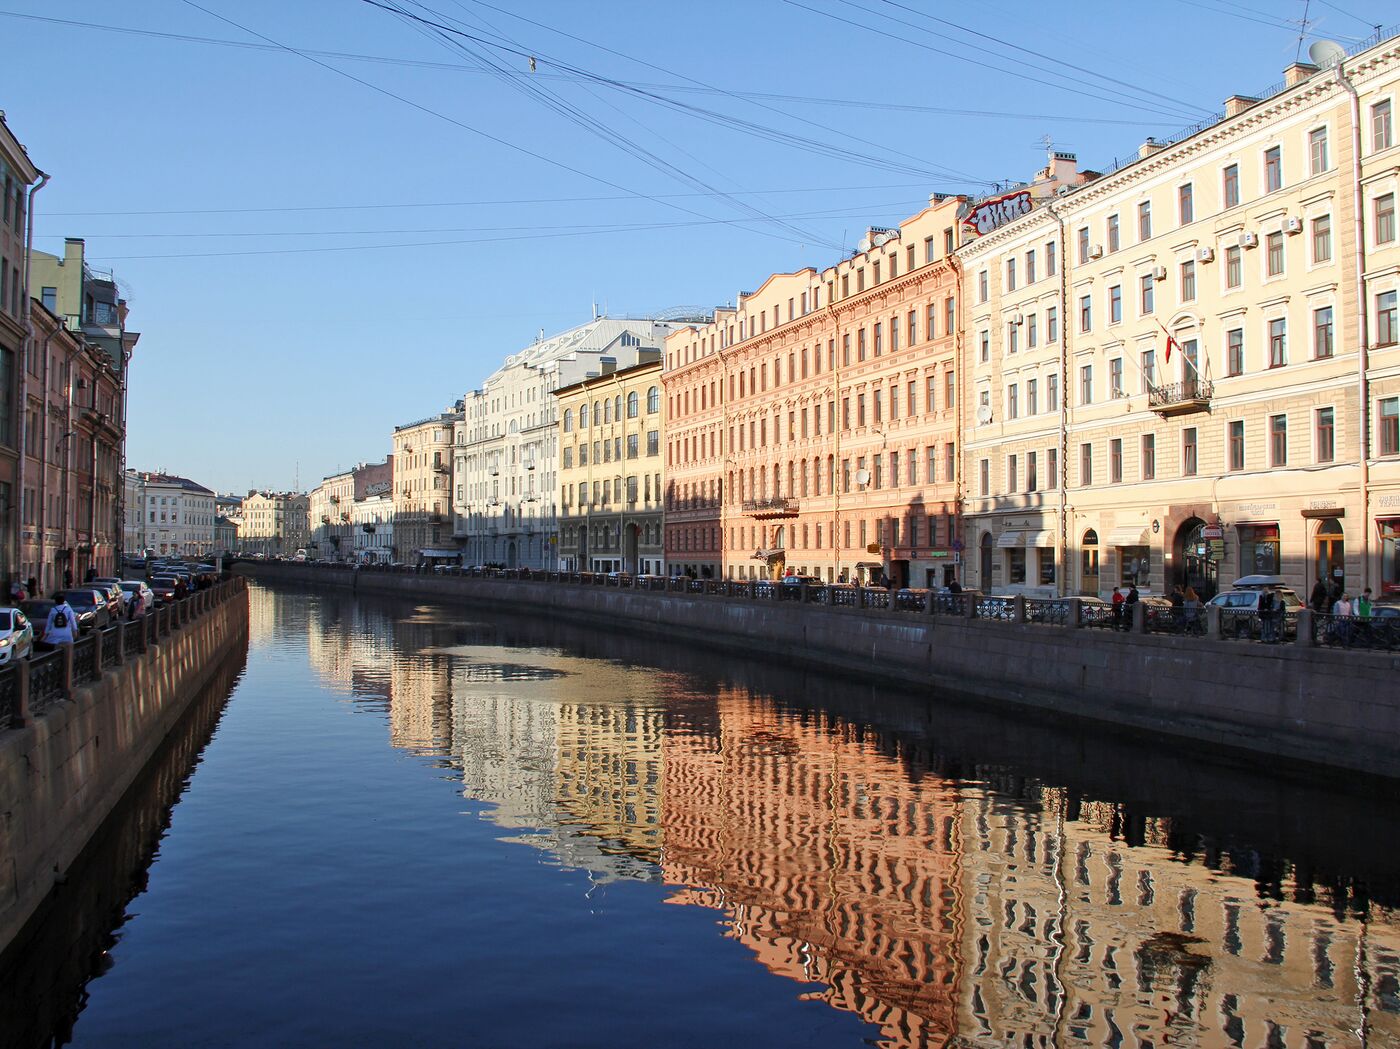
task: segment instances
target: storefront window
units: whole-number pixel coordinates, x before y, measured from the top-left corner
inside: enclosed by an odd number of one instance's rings
[[[1039,548],[1037,552],[1039,560],[1039,569],[1038,576],[1040,585],[1054,585],[1056,577],[1055,549],[1051,548]]]
[[[1381,592],[1386,593],[1400,593],[1400,517],[1377,520],[1381,550]]]
[[[1142,587],[1147,584],[1150,568],[1150,548],[1146,546],[1118,547],[1120,562],[1120,585],[1125,586],[1135,586]]]
[[[1006,550],[1007,561],[1008,581],[1011,584],[1024,584],[1026,580],[1026,550],[1022,547],[1013,547]]]
[[[1099,587],[1099,561],[1098,538],[1096,531],[1090,530],[1085,533],[1082,541],[1081,560],[1081,593],[1091,596],[1097,595]]]
[[[1263,574],[1276,575],[1280,573],[1279,529],[1277,524],[1262,525],[1247,525],[1237,526],[1240,542],[1240,575]]]

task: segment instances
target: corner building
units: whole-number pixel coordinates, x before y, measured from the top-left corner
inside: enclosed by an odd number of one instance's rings
[[[827,269],[771,275],[757,291],[741,295],[735,308],[718,310],[712,323],[675,332],[666,342],[666,557],[672,573],[739,579],[809,574],[833,581],[888,576],[899,585],[940,585],[957,575],[958,472],[958,310],[961,276],[955,255],[963,197],[934,197],[926,209],[894,228],[872,228],[852,256]]]
[[[1400,589],[1394,552],[1400,523],[1397,351],[1396,149],[1393,121],[1400,51],[1393,38],[1364,50],[1330,70],[1299,63],[1286,70],[1284,85],[1264,99],[1232,96],[1217,121],[1166,143],[1147,140],[1130,163],[1039,202],[1032,213],[979,238],[961,251],[971,293],[966,321],[971,347],[964,391],[973,408],[965,440],[970,582],[988,592],[1104,595],[1120,584],[1159,594],[1190,584],[1206,598],[1244,574],[1281,574],[1304,597],[1319,579],[1350,591]],[[1064,263],[1061,280],[1047,280],[1043,254],[1053,249]]]

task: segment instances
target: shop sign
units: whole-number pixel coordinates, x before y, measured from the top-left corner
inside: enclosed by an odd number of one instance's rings
[[[1224,536],[1224,532],[1222,527],[1218,525],[1207,525],[1202,527],[1200,535],[1203,540],[1212,541],[1217,541],[1222,540]]]
[[[945,550],[931,550],[927,553],[929,558],[939,558],[946,559],[949,555],[949,551]]]
[[[1031,212],[1034,206],[1030,190],[1023,189],[984,201],[975,207],[964,223],[973,228],[979,236],[986,235],[1001,226]]]

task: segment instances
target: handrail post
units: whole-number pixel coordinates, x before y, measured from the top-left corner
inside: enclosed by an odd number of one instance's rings
[[[31,671],[29,659],[18,661],[16,668],[17,677],[16,686],[16,708],[14,712],[11,727],[18,728],[29,727],[34,722],[30,710]]]
[[[1017,594],[1013,597],[1012,606],[1012,622],[1016,624],[1024,624],[1026,621],[1026,600],[1024,594]]]
[[[74,647],[72,642],[62,643],[61,650],[63,654],[62,690],[65,699],[71,699],[73,692],[74,664]]]
[[[1296,624],[1296,643],[1305,647],[1315,647],[1315,639],[1313,627],[1313,610],[1306,606],[1298,610]]]
[[[125,661],[125,636],[127,625],[125,618],[118,620],[115,637],[116,651],[116,661],[118,665],[124,665]]]
[[[1147,633],[1147,627],[1146,606],[1139,601],[1132,604],[1130,632],[1136,634],[1143,634]]]
[[[1070,597],[1068,600],[1068,609],[1069,625],[1076,630],[1082,628],[1081,615],[1081,599],[1078,597]]]
[[[1209,639],[1218,640],[1222,639],[1222,610],[1220,606],[1208,604],[1205,609],[1206,615],[1207,635]]]
[[[93,643],[93,681],[99,681],[102,677],[102,658],[105,639],[101,629],[95,628],[92,633]]]

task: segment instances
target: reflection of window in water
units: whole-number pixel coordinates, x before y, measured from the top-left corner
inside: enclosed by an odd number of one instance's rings
[[[1119,547],[1121,571],[1120,584],[1126,586],[1141,586],[1146,584],[1150,568],[1150,549],[1145,546]]]

